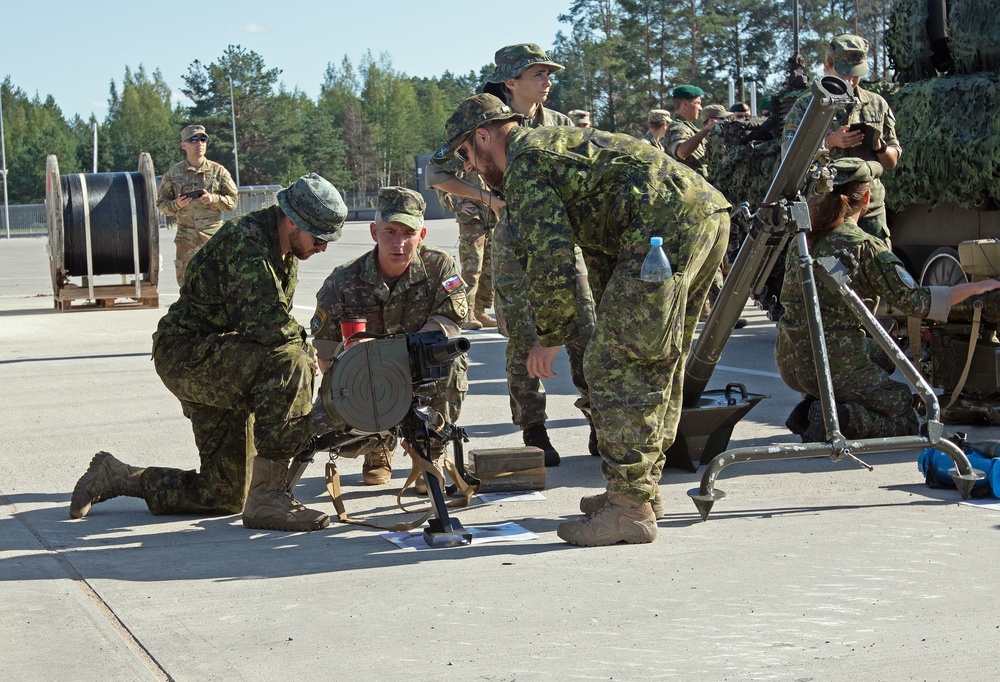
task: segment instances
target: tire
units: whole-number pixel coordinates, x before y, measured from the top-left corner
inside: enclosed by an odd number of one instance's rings
[[[925,263],[920,276],[920,285],[925,286],[951,286],[969,281],[968,277],[962,268],[959,259],[959,255],[956,249],[949,247],[943,247],[934,251]]]

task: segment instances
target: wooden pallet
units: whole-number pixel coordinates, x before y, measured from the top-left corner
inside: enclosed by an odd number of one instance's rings
[[[107,285],[93,286],[93,299],[87,286],[80,286],[70,283],[65,283],[58,286],[54,299],[54,308],[64,311],[75,309],[96,308],[100,309],[121,308],[159,308],[157,287],[148,282],[140,282],[140,296],[136,298],[135,284]]]

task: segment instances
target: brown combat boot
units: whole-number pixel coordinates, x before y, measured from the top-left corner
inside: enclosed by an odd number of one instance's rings
[[[463,330],[480,330],[483,328],[483,324],[477,320],[471,317],[460,325]]]
[[[474,319],[482,325],[482,328],[497,328],[498,325],[496,319],[487,314],[485,310],[480,309],[474,311],[473,315]]]
[[[392,453],[385,445],[381,445],[373,451],[366,454],[362,470],[363,476],[363,482],[367,485],[382,485],[388,483],[391,478],[392,469],[391,462]]]
[[[94,456],[87,471],[78,481],[71,496],[70,517],[76,519],[86,517],[92,505],[120,496],[144,498],[139,481],[144,468],[132,467],[118,460],[109,453],[102,450]]]
[[[606,506],[609,496],[608,492],[605,491],[599,494],[585,496],[581,498],[579,507],[581,512],[588,516],[592,516]],[[665,517],[665,511],[659,487],[658,484],[655,488],[655,493],[654,497],[650,502],[655,518],[659,520]]]
[[[606,546],[624,542],[631,544],[648,543],[654,541],[657,535],[656,520],[649,502],[640,502],[624,495],[610,495],[607,504],[593,515],[583,519],[560,524],[557,529],[557,535],[567,543],[583,546]]]
[[[327,514],[307,508],[296,501],[287,489],[287,478],[288,465],[286,461],[270,460],[257,455],[253,462],[252,480],[243,513],[243,525],[248,528],[296,532],[322,529],[329,525],[329,518]]]

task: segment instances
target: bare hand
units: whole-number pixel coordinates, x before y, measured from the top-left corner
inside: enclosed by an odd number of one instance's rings
[[[458,205],[459,212],[460,212],[466,215],[472,215],[476,213],[478,209],[473,203],[469,202],[464,202]]]
[[[199,201],[204,205],[209,205],[213,203],[215,199],[215,195],[208,192],[206,192],[199,197]]]
[[[978,283],[981,285],[981,289],[979,293],[984,294],[988,292],[993,290],[1000,289],[1000,281],[993,279],[987,279]]]
[[[182,209],[186,207],[186,206],[192,202],[192,198],[189,196],[182,195],[177,198],[177,205],[178,209]]]
[[[864,139],[864,132],[857,130],[851,130],[849,126],[842,126],[839,129],[828,134],[825,138],[827,149],[842,148],[846,149],[860,145]]]
[[[553,369],[553,365],[559,351],[560,346],[548,347],[543,346],[537,341],[536,341],[527,358],[526,366],[530,377],[543,379],[557,376]]]
[[[492,209],[498,218],[500,218],[503,210],[506,205],[505,201],[495,196],[489,199],[488,204]]]

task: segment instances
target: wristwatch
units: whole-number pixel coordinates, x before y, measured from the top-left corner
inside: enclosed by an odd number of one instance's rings
[[[888,148],[888,144],[886,143],[884,139],[882,139],[882,144],[880,148],[873,150],[875,154],[882,154],[886,152]]]

